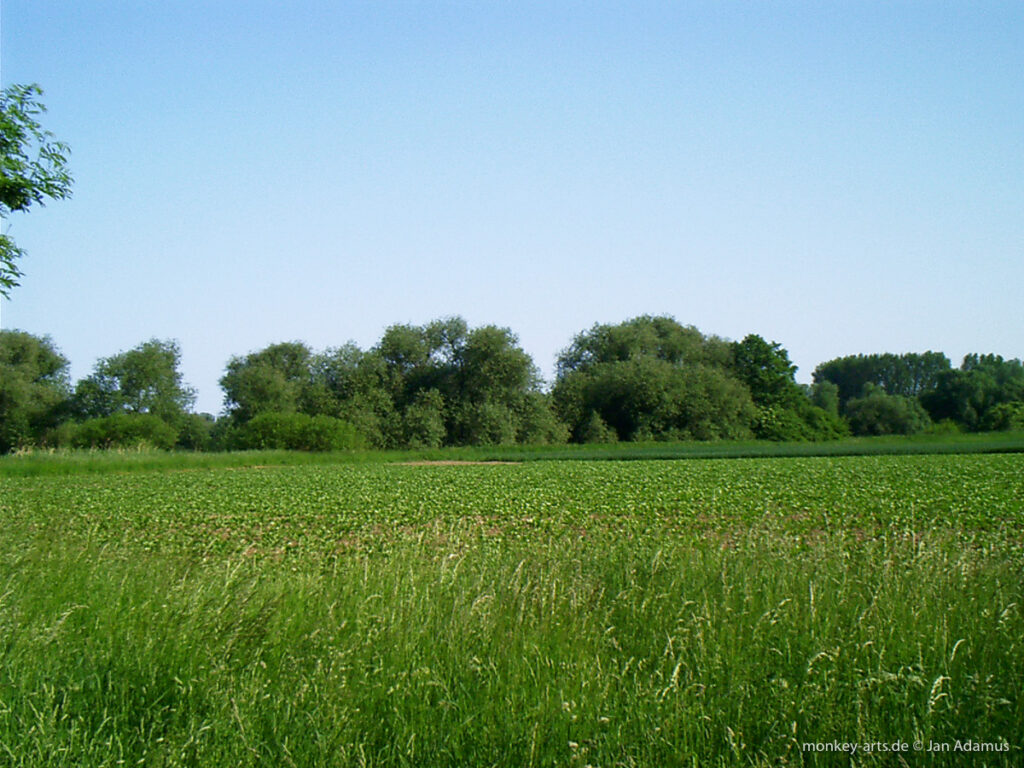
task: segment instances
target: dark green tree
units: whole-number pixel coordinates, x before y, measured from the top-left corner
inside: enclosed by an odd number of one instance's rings
[[[401,444],[413,448],[433,448],[441,446],[446,438],[444,398],[437,389],[419,391],[404,409],[399,424]]]
[[[534,363],[509,329],[490,325],[471,329],[461,317],[448,317],[421,326],[397,325],[389,327],[370,354],[381,362],[383,386],[393,406],[386,430],[390,445],[436,445],[438,417],[444,425],[443,443],[480,445],[519,442],[556,442],[565,438],[565,432],[554,417]]]
[[[489,326],[470,330],[462,317],[448,317],[420,326],[400,324],[387,328],[378,344],[365,352],[352,343],[316,355],[299,342],[274,345],[256,353],[230,359],[221,383],[230,420],[236,428],[262,413],[291,413],[336,418],[354,425],[367,444],[376,447],[430,447],[446,444],[485,444],[509,442],[554,442],[565,438],[565,431],[554,417],[531,358],[519,347],[517,338],[507,329]],[[277,429],[284,421],[266,421]],[[225,442],[238,441],[227,434]]]
[[[775,342],[769,343],[759,336],[752,334],[733,344],[732,370],[748,388],[758,412],[753,425],[755,435],[760,438],[784,441],[834,439],[846,433],[847,429],[835,410],[823,409],[810,399],[808,392],[795,382],[796,367],[789,359],[787,350]]]
[[[839,390],[837,385],[830,381],[820,381],[812,385],[807,393],[813,405],[816,406],[832,416],[839,417]]]
[[[952,420],[968,430],[984,429],[990,419],[988,413],[1000,405],[1024,402],[1024,364],[1019,360],[1004,360],[1000,355],[986,355],[970,354],[965,357],[960,369],[943,372],[938,378],[934,389],[921,395],[921,402],[935,421]]]
[[[552,392],[556,413],[571,431],[573,441],[606,441],[613,435],[618,440],[686,438],[708,439],[747,436],[755,413],[749,391],[731,371],[732,351],[730,344],[719,338],[705,336],[693,327],[684,327],[670,317],[640,316],[616,326],[598,324],[578,335],[558,359],[558,375]]]
[[[945,354],[929,351],[924,353],[855,355],[838,358],[820,364],[813,373],[814,383],[829,382],[837,386],[840,408],[843,412],[847,402],[864,394],[866,385],[871,385],[881,388],[886,394],[907,397],[918,397],[936,386],[941,374],[952,367]]]
[[[263,412],[297,413],[311,385],[313,355],[309,347],[300,342],[285,342],[272,345],[260,351],[241,357],[232,357],[227,364],[225,374],[219,381],[225,393],[225,407],[229,418],[235,423],[244,423]]]
[[[851,399],[847,404],[847,418],[854,435],[887,435],[898,434],[905,435],[917,433],[927,428],[931,423],[927,413],[916,398],[888,394],[880,387],[868,383],[862,397]]]
[[[195,401],[195,391],[184,383],[180,370],[180,349],[176,342],[153,339],[125,352],[98,361],[91,375],[76,385],[73,401],[75,411],[80,418],[97,418],[123,414],[154,415],[177,430]]]
[[[596,324],[590,329],[577,335],[568,348],[560,354],[557,363],[557,373],[559,377],[572,371],[583,370],[602,363],[620,362],[639,357],[652,357],[676,365],[687,363],[700,363],[716,366],[727,366],[731,358],[730,344],[719,337],[706,336],[693,326],[682,326],[672,317],[643,315],[616,325]]]
[[[385,363],[379,355],[361,350],[356,344],[349,342],[341,347],[327,350],[313,356],[311,363],[311,382],[300,399],[300,411],[312,415],[323,414],[351,422],[371,447],[385,447],[391,443],[389,436],[392,430],[394,406],[390,392],[386,385],[388,378]]]
[[[791,408],[803,395],[795,381],[795,374],[797,367],[790,362],[787,351],[779,344],[774,342],[770,344],[758,335],[750,334],[740,342],[735,342],[732,347],[733,355],[732,367],[738,379],[746,385],[750,391],[753,402],[760,407]]]
[[[68,362],[55,347],[48,337],[37,337],[21,331],[0,331],[0,454],[18,447],[37,444],[43,439],[47,431],[57,426],[63,415],[70,392],[68,373]]]
[[[521,440],[521,417],[527,409],[526,402],[532,393],[539,393],[540,378],[532,359],[518,344],[518,340],[509,329],[492,326],[484,326],[468,332],[453,358],[451,377],[447,385],[452,403],[449,424],[450,441],[461,444],[506,444]]]
[[[37,119],[46,109],[39,99],[43,91],[36,85],[12,85],[0,92],[0,219],[15,211],[28,211],[34,204],[42,205],[48,199],[65,199],[71,195],[72,178],[66,166],[69,150],[67,145],[55,140],[51,133],[43,129]],[[9,236],[0,233],[0,296],[8,297],[22,275],[17,263],[24,253]]]
[[[685,439],[716,439],[749,437],[755,411],[747,389],[724,369],[697,363],[690,365],[675,365],[652,355],[623,361],[603,363],[566,375],[555,385],[554,396],[559,410],[569,422],[574,440],[581,442],[593,440],[605,442],[602,424],[614,431],[616,440]]]

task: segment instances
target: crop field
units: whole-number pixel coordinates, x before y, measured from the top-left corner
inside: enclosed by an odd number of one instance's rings
[[[0,766],[542,766],[1021,765],[1024,757],[1024,454],[434,464],[382,463],[179,469],[0,478]]]

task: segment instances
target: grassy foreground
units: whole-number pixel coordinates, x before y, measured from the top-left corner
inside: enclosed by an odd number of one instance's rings
[[[1023,459],[1019,455],[567,464],[473,467],[368,466],[12,479],[0,485],[4,529],[0,541],[0,764],[13,766],[348,766],[565,766],[914,765],[1019,765],[1024,721]],[[908,754],[863,750],[851,757],[806,749],[804,744],[906,742]],[[914,742],[949,746],[950,753],[914,752]],[[987,752],[952,751],[987,744]]]

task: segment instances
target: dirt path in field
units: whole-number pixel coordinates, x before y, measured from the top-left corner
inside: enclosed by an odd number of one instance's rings
[[[523,462],[511,461],[477,461],[455,460],[419,460],[415,461],[399,462],[400,465],[407,466],[450,466],[473,465],[519,465]]]

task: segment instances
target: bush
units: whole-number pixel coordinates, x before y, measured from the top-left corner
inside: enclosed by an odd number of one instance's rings
[[[917,399],[894,395],[888,395],[879,389],[870,388],[863,397],[851,399],[846,405],[846,415],[854,434],[860,436],[900,434],[907,435],[919,432],[929,427],[931,423],[929,416]]]
[[[850,429],[846,421],[835,412],[826,408],[808,403],[801,410],[801,416],[808,429],[808,439],[813,441],[834,440],[849,436]]]
[[[340,450],[350,450],[365,447],[365,442],[352,424],[336,418],[322,415],[318,415],[309,418],[309,422],[300,429],[298,442],[291,447],[297,450],[316,451],[320,452]]]
[[[763,439],[782,442],[799,441],[805,440],[805,424],[793,410],[769,406],[758,407],[758,411],[753,427],[754,435],[759,439]]]
[[[928,434],[935,435],[955,435],[962,434],[963,431],[960,425],[952,419],[944,419],[940,421],[933,422],[927,430]]]
[[[553,410],[549,396],[536,392],[526,394],[517,411],[518,419],[517,442],[524,444],[539,445],[564,444],[569,440],[569,429],[558,419]]]
[[[514,412],[504,404],[496,402],[482,402],[480,403],[465,403],[456,411],[454,419],[454,431],[460,444],[481,446],[510,445],[516,443],[516,421]]]
[[[442,445],[446,436],[444,417],[444,398],[435,388],[417,393],[412,403],[406,407],[402,420],[402,433],[404,445],[413,448],[435,448]]]
[[[601,443],[613,443],[618,442],[618,436],[614,429],[611,429],[598,413],[592,411],[589,416],[583,423],[575,436],[576,441],[580,443],[590,444]]]
[[[995,406],[985,413],[982,423],[983,428],[988,431],[1009,431],[1024,430],[1024,402],[1016,401],[1003,403]]]
[[[275,449],[317,451],[349,450],[363,447],[364,441],[353,426],[347,422],[328,416],[311,417],[305,414],[291,413],[265,412],[258,415],[243,425],[225,434],[225,440],[231,448],[247,450]]]
[[[842,418],[826,409],[813,404],[809,398],[802,398],[794,403],[793,407],[768,406],[759,408],[753,427],[756,438],[780,442],[791,442],[833,440],[849,435],[849,428]]]
[[[168,450],[174,447],[178,434],[177,430],[158,417],[150,414],[122,414],[92,419],[76,424],[69,424],[56,432],[56,439],[63,445],[78,448],[125,448],[150,447]]]
[[[188,414],[183,418],[176,442],[176,447],[187,450],[200,451],[210,450],[212,443],[212,432],[214,424],[213,418],[207,414]]]

